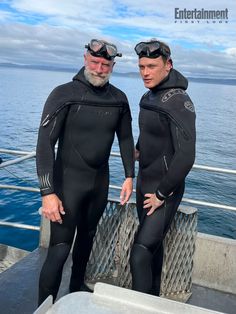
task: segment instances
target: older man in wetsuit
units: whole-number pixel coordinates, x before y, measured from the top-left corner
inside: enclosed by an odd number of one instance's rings
[[[102,40],[94,39],[86,46],[87,50],[84,59],[86,64],[70,82],[55,88],[48,97],[43,111],[41,123],[39,130],[37,148],[37,168],[42,198],[42,214],[50,220],[51,231],[50,242],[47,256],[40,274],[39,285],[39,305],[51,294],[55,300],[60,285],[63,267],[71,248],[76,230],[77,230],[72,253],[73,263],[69,289],[71,292],[88,289],[84,283],[85,272],[98,222],[106,206],[108,194],[109,176],[109,170],[108,161],[115,134],[117,135],[126,178],[123,184],[121,194],[121,204],[125,204],[130,198],[132,191],[132,179],[134,175],[134,150],[131,126],[131,115],[127,98],[124,93],[109,83],[109,78],[115,63],[115,57],[120,56],[115,45]],[[54,148],[58,140],[58,149],[55,155]]]

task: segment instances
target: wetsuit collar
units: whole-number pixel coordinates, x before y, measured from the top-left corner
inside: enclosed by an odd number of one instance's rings
[[[156,86],[149,90],[153,91],[151,92],[156,92],[162,90],[173,88],[180,88],[186,90],[188,86],[188,81],[181,73],[174,69],[171,69],[168,75]]]

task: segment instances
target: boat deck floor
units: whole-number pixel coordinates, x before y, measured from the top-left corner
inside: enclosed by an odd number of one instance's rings
[[[0,314],[16,314],[20,313],[25,314],[32,314],[37,307],[38,279],[40,270],[46,255],[46,249],[39,248],[5,271],[0,274]],[[222,292],[195,285],[192,286],[192,295],[187,303],[194,305],[221,312],[231,314],[236,314],[236,295]],[[68,284],[70,272],[71,259],[69,258],[65,266],[61,285],[58,297],[60,297],[68,293]]]

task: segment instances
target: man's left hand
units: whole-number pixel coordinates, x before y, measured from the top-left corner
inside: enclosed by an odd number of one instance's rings
[[[131,196],[133,188],[133,179],[131,178],[126,178],[122,186],[122,188],[120,196],[120,204],[123,205],[127,203]]]
[[[151,215],[157,208],[161,206],[164,202],[162,199],[162,201],[157,198],[155,193],[153,194],[147,193],[146,195],[145,193],[146,201],[145,199],[143,208],[149,208],[151,209],[147,212],[147,216]]]

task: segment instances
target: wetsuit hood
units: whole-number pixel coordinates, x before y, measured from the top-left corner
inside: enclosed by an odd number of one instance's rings
[[[171,69],[171,70],[166,78],[159,83],[161,84],[159,84],[150,90],[154,91],[157,91],[174,88],[179,88],[185,90],[187,89],[188,85],[188,81],[181,73],[174,69]]]
[[[189,119],[195,120],[195,111],[194,106],[186,91],[188,84],[187,79],[179,72],[173,69],[172,69],[169,74],[162,82],[152,89],[145,93],[141,99],[140,104],[141,109],[147,110],[151,110],[165,115],[179,128],[186,138],[192,138],[196,136],[191,134],[195,134],[195,130],[189,129],[188,125]]]

